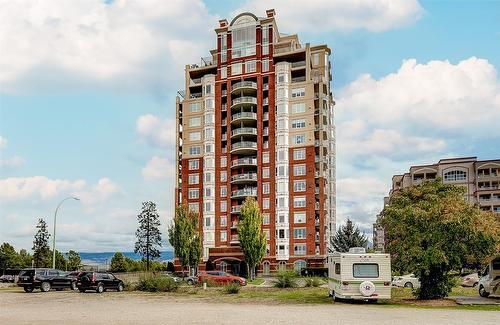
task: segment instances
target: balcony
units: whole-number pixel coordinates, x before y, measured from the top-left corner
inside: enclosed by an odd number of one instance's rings
[[[242,128],[233,129],[231,133],[231,137],[233,137],[243,135],[257,135],[257,128],[245,127],[240,127]]]
[[[232,191],[231,194],[231,198],[245,198],[251,196],[257,197],[257,188],[255,187],[249,187],[251,188],[246,188],[238,190]]]
[[[257,159],[255,158],[241,158],[239,159],[233,160],[231,164],[231,168],[235,168],[249,166],[257,166]]]
[[[195,79],[190,79],[189,85],[191,86],[200,85],[201,85],[201,78],[197,78]]]
[[[232,222],[231,225],[231,229],[237,229],[238,222]]]
[[[227,90],[225,89],[223,90],[221,90],[221,96],[227,96]]]
[[[191,93],[190,95],[190,99],[194,99],[203,97],[202,96],[202,93]]]
[[[238,244],[240,243],[238,235],[232,235],[230,240],[230,244]]]
[[[238,153],[242,154],[247,153],[253,153],[257,151],[257,144],[256,142],[248,141],[240,141],[242,142],[237,142],[232,145],[231,148],[231,153],[235,153],[234,154]]]
[[[237,83],[232,86],[231,93],[237,92],[238,91],[242,91],[244,92],[249,90],[253,92],[255,92],[257,89],[257,83],[252,81],[242,81]]]
[[[305,67],[306,65],[306,61],[299,61],[297,62],[293,62],[291,65],[292,68]]]
[[[227,134],[223,133],[225,134],[221,134],[223,135],[221,137],[222,141],[227,141]]]
[[[231,177],[231,183],[234,184],[238,184],[253,183],[257,181],[257,173],[245,173],[241,174],[235,175]]]
[[[221,121],[222,126],[226,126],[227,124],[227,119],[226,118]]]
[[[237,214],[241,213],[241,205],[234,205],[236,206],[232,206],[231,209],[231,214]]]
[[[302,77],[298,77],[292,78],[292,83],[306,82],[304,81],[306,81],[306,77],[304,76],[300,76]]]
[[[237,98],[231,101],[231,108],[236,108],[247,105],[256,105],[257,103],[257,98],[248,96],[245,96]]]
[[[265,84],[264,83],[263,88],[264,91],[269,90],[269,84]]]
[[[231,117],[231,122],[244,121],[256,121],[257,119],[257,114],[252,112],[241,112],[239,113],[233,114]]]
[[[269,112],[268,114],[267,112],[263,114],[263,119],[264,121],[268,121],[269,119]]]
[[[269,101],[269,100],[267,97],[263,99],[263,105],[268,105]]]

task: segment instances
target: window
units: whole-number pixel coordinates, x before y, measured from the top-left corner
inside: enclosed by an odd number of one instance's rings
[[[284,229],[280,229],[278,230],[277,231],[278,239],[286,239],[285,235],[285,231]]]
[[[313,54],[312,55],[312,62],[313,66],[315,66],[319,65],[319,59],[320,55],[319,53],[315,53]]]
[[[197,174],[189,174],[188,179],[188,184],[199,184],[199,175]]]
[[[263,45],[262,46],[262,55],[266,55],[269,54],[269,45],[267,44]]]
[[[299,181],[294,181],[294,192],[305,192],[306,190],[306,182],[305,180],[301,180]]]
[[[189,120],[189,126],[192,127],[201,126],[201,117],[191,117]]]
[[[227,34],[221,34],[221,49],[223,50],[227,49]]]
[[[214,139],[214,129],[212,128],[207,128],[204,130],[205,138],[206,139]]]
[[[306,158],[306,150],[304,149],[295,149],[293,152],[294,161],[295,160],[302,160]]]
[[[278,223],[285,223],[286,216],[284,214],[280,214],[279,216],[278,214]]]
[[[226,62],[227,60],[227,51],[221,51],[221,62]]]
[[[362,264],[356,263],[354,264],[353,265],[353,276],[356,278],[378,278],[379,276],[379,268],[378,264]]]
[[[306,197],[294,197],[294,208],[302,208],[306,207]]]
[[[189,112],[197,112],[201,111],[201,104],[198,102],[194,103],[190,103],[189,106]]]
[[[226,212],[227,210],[227,202],[225,201],[221,201],[220,204],[220,211],[222,212]]]
[[[205,190],[205,197],[211,197],[212,195],[212,187],[206,187]]]
[[[256,35],[256,28],[254,24],[249,26],[240,28],[233,28],[232,33],[232,57],[237,58],[251,55],[255,55],[256,51],[255,49]]]
[[[205,102],[205,108],[208,109],[213,109],[215,108],[215,104],[214,99],[206,99]],[[213,114],[209,114],[212,116],[213,116]],[[213,124],[213,121],[212,122]]]
[[[287,169],[286,166],[278,166],[276,169],[276,175],[279,176],[287,176],[288,167]]]
[[[456,170],[452,170],[454,171],[451,171],[444,173],[444,181],[455,181],[466,180],[467,178],[467,173],[464,171]]]
[[[302,269],[306,267],[306,262],[302,260],[299,260],[294,263],[294,268],[296,272],[300,272]],[[305,247],[304,249],[304,255],[305,253]],[[300,254],[294,254],[297,255],[302,255]]]
[[[268,213],[264,213],[266,214],[263,214],[263,220],[262,224],[265,225],[269,225],[270,223],[270,215]]]
[[[341,270],[340,265],[341,267],[340,263],[336,263],[335,266],[335,274],[340,274],[340,268]]]
[[[305,223],[306,221],[306,214],[304,213],[294,213],[294,223],[298,224],[299,223]]]
[[[254,60],[250,60],[245,62],[245,73],[255,72],[256,70],[256,61]]]
[[[227,178],[227,172],[225,171],[221,171],[220,174],[220,181],[222,182],[226,182]]]
[[[304,164],[300,164],[302,165],[294,165],[293,168],[293,175],[296,176],[302,176],[306,175],[306,165]]]
[[[231,66],[231,75],[237,75],[242,73],[242,63],[240,62],[238,63],[233,63]]]
[[[205,210],[203,211],[208,212],[213,212],[213,203],[211,202],[205,202]]]
[[[196,213],[200,212],[199,211],[199,204],[197,203],[189,203],[188,205],[188,209],[193,212]]]
[[[205,123],[208,124],[214,124],[215,120],[215,115],[213,114],[209,114],[205,115]]]
[[[270,192],[270,183],[266,182],[265,184],[264,182],[262,186],[263,194],[269,194]]]
[[[223,79],[227,78],[227,67],[223,66],[225,67],[222,67],[220,71],[221,79]]]
[[[205,225],[206,227],[210,227],[211,225],[211,217],[206,217],[205,220]]]
[[[214,167],[215,159],[213,158],[205,158],[205,166],[208,167],[212,168]]]
[[[266,238],[266,240],[270,240],[270,230],[268,229],[264,229],[263,232]]]
[[[301,119],[297,120],[292,120],[292,128],[304,128],[306,127],[306,123],[305,120]]]
[[[281,208],[287,208],[288,206],[288,197],[280,197],[282,198],[278,198],[277,203],[278,207]]]
[[[263,61],[262,59],[262,72],[266,72],[269,71],[269,61],[268,59],[264,59]]]
[[[294,255],[306,255],[306,245],[304,244],[298,244],[294,245]]]
[[[292,114],[303,113],[306,111],[305,107],[305,103],[293,103],[291,107]]]
[[[190,132],[189,135],[189,140],[192,141],[197,141],[201,140],[201,132]]]
[[[289,76],[285,73],[282,73],[278,74],[278,83],[282,83],[287,82],[287,76]]]
[[[222,227],[226,227],[227,223],[227,219],[226,216],[221,216],[220,219],[220,226]]]
[[[227,167],[227,157],[221,157],[220,163],[221,161],[221,167]]]
[[[262,162],[265,163],[269,163],[269,154],[270,153],[266,152],[262,154]]]
[[[305,142],[305,134],[298,134],[293,137],[293,143],[296,144],[304,144]]]
[[[188,194],[189,199],[198,199],[199,197],[199,189],[189,189]]]
[[[306,229],[304,228],[295,228],[294,231],[294,239],[305,239],[306,237]]]
[[[292,89],[292,98],[303,97],[305,96],[305,88],[294,88],[296,89]]]
[[[199,146],[193,146],[189,147],[189,154],[192,155],[199,155],[201,152],[201,147]]]
[[[225,186],[221,186],[220,189],[220,196],[223,197],[227,197],[227,187]]]
[[[269,167],[266,167],[262,168],[262,177],[265,178],[269,178],[270,176],[270,169]]]
[[[213,92],[212,93],[213,88],[211,84],[207,84],[209,85],[205,85],[204,91],[205,89],[205,94],[212,94]]]
[[[220,233],[220,241],[222,242],[226,242],[227,240],[227,233],[228,232],[224,231]]]
[[[212,182],[213,177],[212,173],[208,172],[205,172],[205,182]]]
[[[269,209],[270,205],[270,201],[269,198],[264,198],[262,201],[263,209]]]
[[[199,169],[199,160],[197,159],[193,159],[188,161],[188,166],[189,170],[195,170]]]

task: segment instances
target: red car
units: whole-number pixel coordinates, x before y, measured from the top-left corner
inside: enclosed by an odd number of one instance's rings
[[[208,271],[204,272],[199,272],[197,276],[198,276],[198,283],[202,283],[205,281],[212,281],[216,283],[221,284],[238,283],[239,285],[244,286],[247,284],[245,278],[234,276],[225,272],[219,271]]]

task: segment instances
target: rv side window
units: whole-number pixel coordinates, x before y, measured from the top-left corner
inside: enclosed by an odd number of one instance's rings
[[[379,276],[379,268],[378,264],[362,264],[356,263],[354,264],[353,265],[353,276],[356,278],[378,278]]]
[[[340,263],[336,263],[335,266],[335,274],[340,274]]]

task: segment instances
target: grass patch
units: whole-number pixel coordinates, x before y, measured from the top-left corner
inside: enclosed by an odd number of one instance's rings
[[[328,297],[328,290],[323,288],[310,287],[312,288],[290,288],[286,289],[270,288],[247,288],[239,293],[238,297],[245,299],[269,300],[288,303],[312,304],[325,303],[331,303],[332,299]]]
[[[224,287],[224,292],[227,294],[238,294],[241,288],[241,286],[237,283],[230,283]]]
[[[265,279],[261,278],[256,278],[252,280],[249,280],[248,279],[247,284],[256,285],[260,285],[264,283],[265,281]]]

